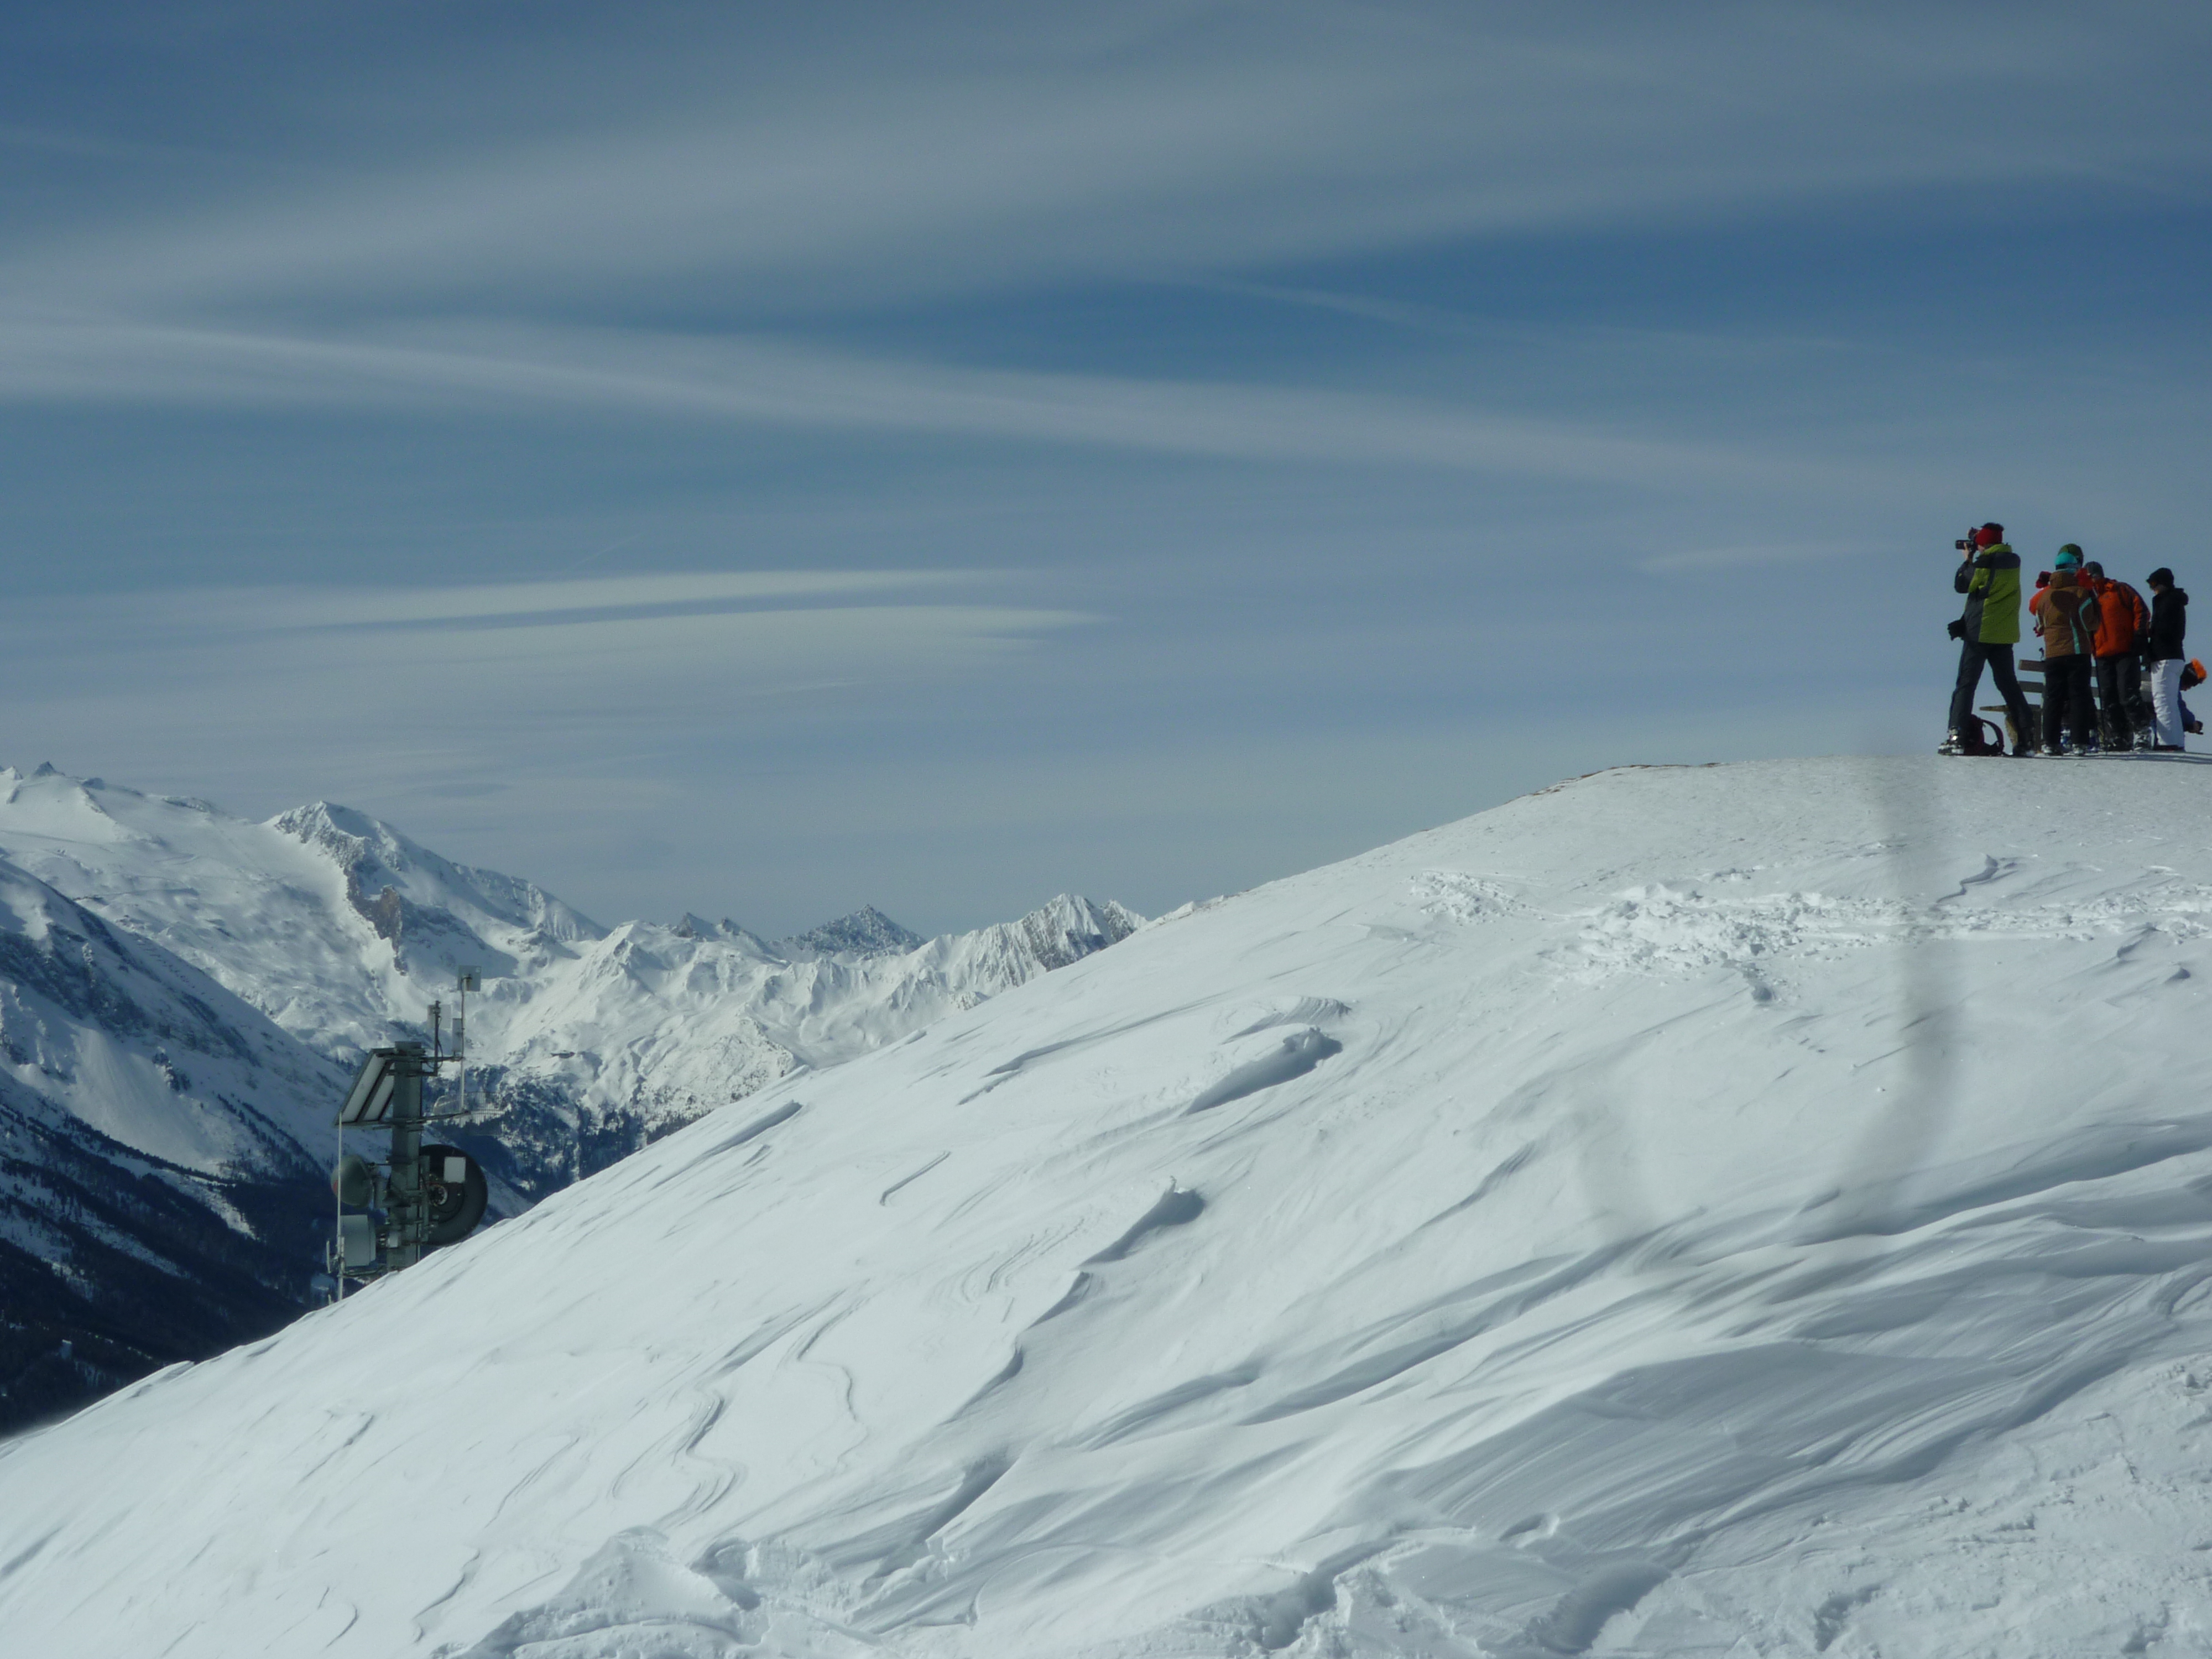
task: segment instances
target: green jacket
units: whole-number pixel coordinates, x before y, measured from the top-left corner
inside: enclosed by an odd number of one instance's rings
[[[1990,644],[2016,644],[2021,638],[2021,562],[2009,545],[2000,543],[1979,551],[1971,562],[1962,562],[1954,578],[1954,589],[1969,596],[1962,617],[1966,641]]]

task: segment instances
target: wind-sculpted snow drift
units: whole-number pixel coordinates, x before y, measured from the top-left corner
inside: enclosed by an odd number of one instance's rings
[[[477,1153],[495,1176],[495,1212],[507,1214],[710,1109],[798,1071],[861,1054],[1126,936],[1141,920],[1119,907],[1064,896],[1014,923],[923,941],[872,909],[775,946],[730,923],[603,928],[530,883],[449,862],[365,814],[323,804],[248,823],[201,801],[161,798],[43,769],[28,776],[0,768],[0,1432],[69,1406],[161,1364],[260,1334],[307,1306],[327,1224],[331,1114],[361,1049],[398,1036],[427,1037],[426,1010],[465,963],[485,976],[469,1020],[480,1118],[441,1133]]]
[[[214,1361],[166,1373],[0,1451],[0,1628],[27,1653],[540,1659],[800,1655],[2058,1655],[2203,1651],[2212,1641],[2212,1109],[2205,1103],[2212,895],[2203,775],[2190,764],[1928,762],[1817,761],[1606,774],[1186,915],[835,1071],[785,1079],[358,1297]]]

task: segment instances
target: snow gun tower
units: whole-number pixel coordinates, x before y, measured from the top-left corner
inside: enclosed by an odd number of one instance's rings
[[[464,968],[459,976],[459,1003],[450,1052],[443,1046],[441,1004],[430,1005],[431,1044],[404,1041],[372,1050],[359,1070],[337,1117],[340,1147],[332,1182],[337,1203],[336,1237],[327,1254],[326,1273],[335,1300],[343,1298],[347,1280],[365,1281],[415,1265],[428,1250],[463,1239],[482,1221],[488,1202],[487,1180],[477,1160],[455,1146],[422,1141],[425,1125],[466,1116],[465,996],[478,985],[477,969]],[[389,1157],[381,1165],[343,1149],[348,1127],[388,1127],[391,1138]],[[425,1113],[424,1083],[448,1064],[458,1068],[457,1109],[433,1115]]]

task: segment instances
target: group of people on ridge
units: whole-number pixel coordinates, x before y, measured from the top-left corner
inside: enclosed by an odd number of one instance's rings
[[[2137,749],[2179,753],[2186,730],[2202,730],[2180,700],[2183,689],[2204,678],[2203,669],[2189,662],[2183,645],[2188,595],[2176,586],[2172,570],[2162,566],[2146,577],[2149,602],[2127,583],[2107,578],[2100,563],[2084,561],[2078,544],[2063,544],[2027,603],[2035,633],[2042,638],[2044,700],[2039,722],[2021,692],[2012,654],[2021,636],[2022,566],[1998,524],[1990,522],[1956,544],[1963,555],[1954,584],[1967,602],[1949,631],[1963,646],[1943,754],[2001,752],[1981,739],[1972,703],[1984,664],[2005,706],[2014,756],[2078,754]]]

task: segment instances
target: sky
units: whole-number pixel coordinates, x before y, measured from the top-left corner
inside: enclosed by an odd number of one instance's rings
[[[2069,539],[2125,577],[2203,557],[2212,347],[2212,12],[2199,5],[1245,3],[1139,0],[1086,7],[165,0],[95,7],[18,2],[0,34],[0,757],[264,815],[318,798],[371,811],[450,857],[536,879],[604,922],[696,912],[784,933],[871,902],[924,933],[982,925],[1072,890],[1152,912],[1306,868],[1608,764],[1934,747],[1952,678],[1954,538],[1996,518],[2034,568]]]

